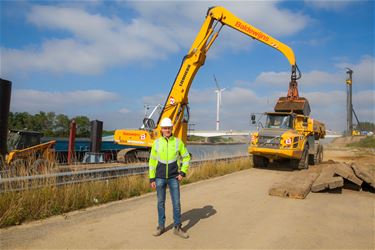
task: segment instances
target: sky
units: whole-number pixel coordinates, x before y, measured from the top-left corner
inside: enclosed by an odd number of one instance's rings
[[[346,126],[346,67],[353,69],[353,105],[356,113],[361,121],[375,122],[374,55],[374,1],[167,1],[2,1],[0,3],[1,17],[0,44],[0,77],[12,81],[11,111],[36,113],[40,111],[62,113],[70,116],[83,115],[104,121],[104,129],[140,128],[145,112],[144,105],[164,104],[183,57],[188,51],[205,18],[207,9],[212,6],[222,6],[243,20],[291,47],[295,54],[297,63],[303,75],[298,82],[300,96],[306,97],[310,103],[312,117],[325,123],[327,128],[337,131],[344,131]],[[227,88],[222,94],[221,121],[220,128],[224,130],[248,130],[250,126],[250,114],[272,111],[278,97],[286,95],[290,77],[290,66],[287,59],[278,51],[225,25],[208,53],[206,61],[194,79],[189,94],[191,121],[197,130],[214,130],[216,126],[216,87],[213,76],[215,75],[221,88]]]

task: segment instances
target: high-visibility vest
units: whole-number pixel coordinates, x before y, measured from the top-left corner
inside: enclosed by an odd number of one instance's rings
[[[187,149],[182,141],[172,135],[168,139],[164,137],[161,137],[154,141],[151,151],[150,155],[149,164],[149,177],[151,182],[155,180],[155,178],[162,178],[166,179],[175,177],[179,175],[186,176],[189,167],[190,155]]]

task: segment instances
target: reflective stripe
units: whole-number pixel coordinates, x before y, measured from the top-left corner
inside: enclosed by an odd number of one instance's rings
[[[150,158],[156,160],[158,159],[156,156],[150,155]]]
[[[158,162],[165,164],[170,164],[176,162],[178,161],[174,159],[174,160],[165,161],[160,159],[161,158],[158,158]]]
[[[182,156],[180,157],[184,157],[183,158],[188,156],[190,154],[187,152]]]
[[[155,151],[158,152],[159,146],[159,140],[158,138],[155,142]]]
[[[183,162],[182,165],[189,165],[189,164],[188,160],[187,162]]]
[[[152,171],[156,169],[156,167],[150,167],[151,172]]]
[[[176,142],[175,143],[175,147],[177,153],[179,150],[179,142],[180,142],[178,138],[175,138]]]

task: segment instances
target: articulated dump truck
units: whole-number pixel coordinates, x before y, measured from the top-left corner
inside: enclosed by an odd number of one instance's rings
[[[319,121],[315,120],[310,117],[310,106],[307,99],[298,96],[297,83],[294,81],[292,88],[294,87],[295,93],[291,94],[291,87],[289,88],[288,97],[280,97],[274,108],[274,112],[269,112],[265,113],[266,117],[266,122],[262,129],[251,135],[251,142],[249,148],[249,153],[253,155],[253,163],[254,167],[267,167],[270,162],[277,161],[289,161],[291,167],[299,169],[307,169],[309,165],[319,164],[322,160],[323,156],[323,147],[319,140],[325,137],[325,125]],[[254,114],[251,120],[255,120]]]

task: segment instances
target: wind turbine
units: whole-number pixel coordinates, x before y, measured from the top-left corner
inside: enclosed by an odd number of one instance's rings
[[[214,79],[217,89],[215,92],[217,95],[217,112],[216,127],[216,131],[219,131],[220,123],[220,108],[222,105],[222,93],[225,89],[226,88],[220,89],[216,78],[215,75],[213,75]]]

